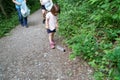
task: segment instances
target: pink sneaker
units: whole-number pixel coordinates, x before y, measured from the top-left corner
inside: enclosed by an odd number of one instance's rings
[[[53,43],[51,43],[50,46],[53,50],[55,47]]]
[[[52,39],[52,44],[56,45],[55,44],[54,39],[53,41]]]

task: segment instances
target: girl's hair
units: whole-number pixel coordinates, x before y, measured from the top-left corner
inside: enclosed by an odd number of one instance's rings
[[[54,4],[51,10],[51,11],[53,14],[56,13],[60,13],[60,8],[58,4]]]

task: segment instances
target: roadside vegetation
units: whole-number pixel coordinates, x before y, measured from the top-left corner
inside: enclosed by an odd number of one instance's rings
[[[61,12],[59,18],[59,34],[65,38],[65,41],[72,50],[72,54],[70,55],[70,59],[72,59],[76,57],[77,56],[87,61],[90,66],[94,68],[94,75],[95,80],[120,80],[120,4],[119,6],[120,1],[118,0],[73,0],[58,0],[58,3],[61,7]]]
[[[68,46],[68,47],[72,49],[72,53],[69,57],[71,58],[69,59],[74,59],[76,56],[81,58],[88,62],[89,65],[94,69],[94,73],[93,75],[95,80],[120,80],[120,1],[118,0],[58,0],[54,2],[56,2],[60,5],[61,9],[61,12],[59,16],[59,35],[60,35],[65,38],[65,42]],[[1,13],[0,14],[0,37],[4,36],[12,29],[18,24],[18,19],[17,14],[15,10],[14,5],[11,1],[7,0],[4,0],[4,2],[2,2],[3,0],[0,1],[0,6],[1,6],[3,6],[4,10],[5,11],[0,11]],[[39,9],[40,6],[39,1],[33,0],[28,0],[28,4],[31,10],[31,12],[33,12],[38,9]],[[0,10],[2,10],[2,8],[0,7]],[[4,3],[4,7],[3,5]]]

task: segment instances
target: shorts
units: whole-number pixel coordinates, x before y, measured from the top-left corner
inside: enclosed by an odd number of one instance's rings
[[[53,30],[47,29],[47,33],[52,33],[56,32],[56,29]]]
[[[41,5],[41,8],[45,10],[46,10],[45,5]]]

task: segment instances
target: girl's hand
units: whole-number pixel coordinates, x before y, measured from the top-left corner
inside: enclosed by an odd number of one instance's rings
[[[56,28],[58,31],[58,23],[56,23]]]
[[[58,26],[56,26],[56,30],[59,30]]]
[[[48,29],[48,26],[45,26],[46,29]]]

